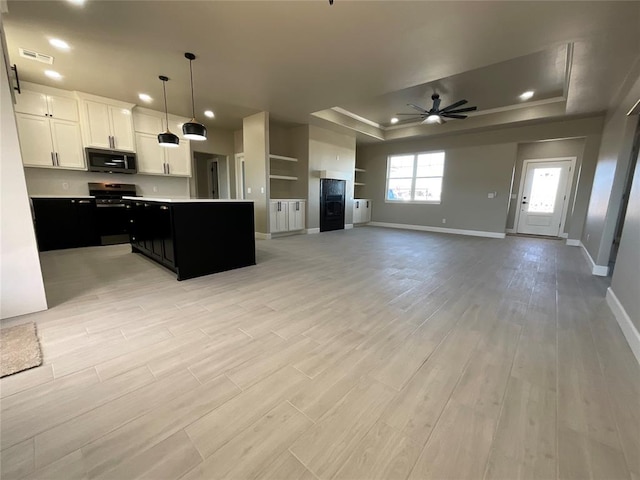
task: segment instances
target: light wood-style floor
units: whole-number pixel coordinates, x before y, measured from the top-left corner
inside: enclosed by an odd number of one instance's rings
[[[367,228],[258,242],[258,266],[178,283],[169,272],[120,246],[52,252],[41,255],[51,310],[4,322],[3,326],[36,320],[45,358],[44,366],[1,380],[1,422],[2,478],[75,479],[374,479],[640,479],[640,369],[604,301],[606,281],[589,274],[580,250],[559,241],[512,237],[502,240]]]

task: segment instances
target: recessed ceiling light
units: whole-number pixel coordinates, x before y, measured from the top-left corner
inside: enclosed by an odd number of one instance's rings
[[[390,124],[394,124],[398,123],[399,119],[395,117],[393,117],[394,118],[391,118],[390,122],[392,123]]]
[[[58,80],[62,79],[62,75],[59,73],[55,71],[51,70],[45,70],[45,72],[44,72],[46,76],[53,79]]]
[[[204,115],[209,118],[214,118],[215,116],[214,112],[210,110],[208,110],[204,112]]]
[[[69,44],[63,40],[55,38],[51,38],[50,40],[49,38],[49,43],[56,48],[63,50],[69,50],[70,48]]]
[[[85,2],[85,0],[67,0],[68,2],[78,6],[83,6]]]
[[[520,99],[523,100],[527,100],[533,97],[534,93],[535,92],[530,90],[525,92],[520,95]]]
[[[138,95],[140,100],[145,102],[148,103],[152,102],[153,98],[149,95],[144,93],[141,93]]]

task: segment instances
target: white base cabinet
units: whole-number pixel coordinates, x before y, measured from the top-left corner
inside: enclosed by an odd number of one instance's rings
[[[277,233],[302,230],[305,228],[305,216],[306,200],[301,200],[285,199],[283,200],[270,200],[270,233]]]
[[[371,221],[371,209],[372,201],[369,199],[353,199],[353,223],[366,223]]]

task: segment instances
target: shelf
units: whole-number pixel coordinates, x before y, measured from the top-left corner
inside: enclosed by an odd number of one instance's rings
[[[355,172],[366,172],[366,170],[365,169],[355,168]]]
[[[279,155],[269,154],[269,159],[281,160],[283,161],[298,162],[298,159],[296,158],[284,156]]]
[[[269,175],[269,178],[272,179],[278,180],[297,181],[298,179],[298,177],[291,176],[277,175]]]
[[[354,185],[357,186],[363,186],[367,184],[359,182],[358,182],[354,182]]]

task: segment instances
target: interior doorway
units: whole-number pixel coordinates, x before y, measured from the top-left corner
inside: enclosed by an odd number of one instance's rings
[[[635,170],[640,154],[640,121],[637,126],[629,164],[627,169],[623,193],[615,229],[614,237],[611,249],[609,261],[609,275],[612,276],[616,261],[626,215]]]
[[[227,156],[223,155],[199,152],[194,152],[194,159],[192,185],[192,192],[195,192],[195,197],[202,199],[226,199],[231,198],[229,171],[229,164]]]
[[[564,229],[568,207],[575,166],[575,158],[559,158],[555,159],[524,160],[515,222],[517,233],[555,237],[560,236]]]
[[[220,199],[219,176],[218,160],[210,160],[208,168],[209,174],[209,193],[212,195],[208,198],[215,199]]]
[[[235,174],[236,182],[236,199],[246,199],[245,180],[245,162],[243,154],[235,154],[235,160],[236,176]]]

